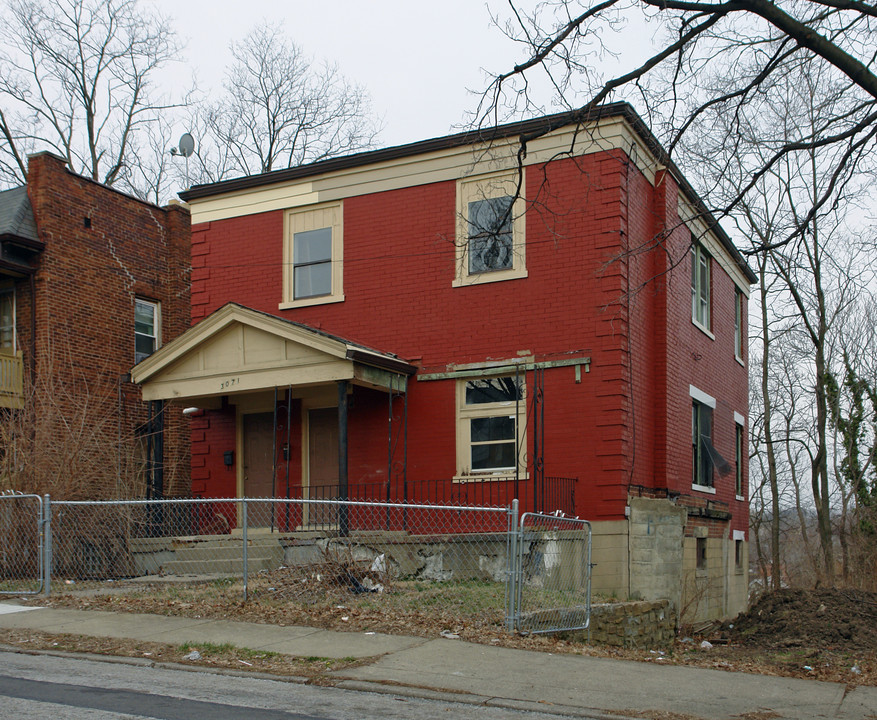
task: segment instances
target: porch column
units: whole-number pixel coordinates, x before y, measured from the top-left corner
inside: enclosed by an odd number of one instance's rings
[[[339,499],[348,500],[348,404],[347,393],[348,383],[345,379],[338,382],[338,398],[339,444],[338,471]],[[339,534],[343,537],[349,535],[348,506],[342,505],[339,509]]]

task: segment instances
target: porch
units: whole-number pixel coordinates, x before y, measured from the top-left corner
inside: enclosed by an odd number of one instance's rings
[[[23,407],[24,397],[24,379],[23,357],[21,351],[7,352],[0,350],[0,408],[18,409]]]

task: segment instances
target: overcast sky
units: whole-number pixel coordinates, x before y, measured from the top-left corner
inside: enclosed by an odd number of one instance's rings
[[[188,42],[186,53],[187,66],[196,71],[200,89],[221,87],[222,76],[229,59],[228,43],[241,38],[261,20],[283,21],[287,35],[310,55],[337,63],[342,72],[350,79],[364,85],[371,96],[376,114],[384,120],[381,145],[394,145],[447,134],[466,120],[466,113],[474,109],[478,99],[466,90],[482,90],[486,84],[483,68],[496,72],[510,67],[520,51],[492,25],[487,5],[479,0],[321,0],[290,0],[284,4],[273,0],[151,0],[161,13],[171,18],[177,34]],[[492,2],[505,13],[505,2]]]

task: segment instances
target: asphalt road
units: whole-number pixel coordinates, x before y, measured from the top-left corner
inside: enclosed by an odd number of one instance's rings
[[[195,717],[215,720],[300,720],[383,719],[428,720],[454,718],[465,720],[546,720],[557,716],[469,705],[438,700],[428,700],[304,685],[281,681],[97,661],[74,658],[0,652],[0,720],[146,720],[190,720]]]

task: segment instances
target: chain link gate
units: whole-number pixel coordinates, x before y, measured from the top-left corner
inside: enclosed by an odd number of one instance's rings
[[[525,513],[521,516],[519,528],[512,536],[512,555],[515,564],[510,573],[509,595],[511,599],[510,628],[523,633],[548,633],[589,629],[591,606],[591,527],[588,521],[540,513]]]
[[[44,572],[44,506],[41,496],[9,493],[0,495],[0,595],[12,595],[35,594],[42,592]]]

